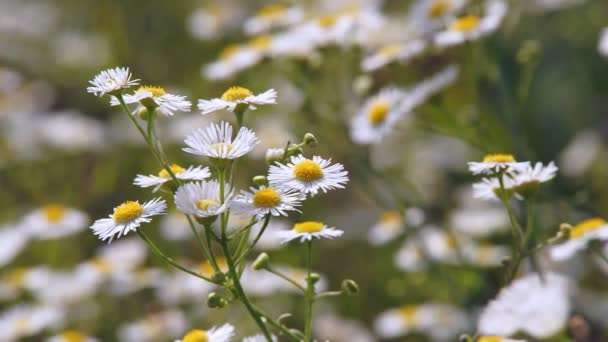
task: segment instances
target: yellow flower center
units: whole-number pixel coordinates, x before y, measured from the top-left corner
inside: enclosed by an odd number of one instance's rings
[[[380,218],[380,222],[384,224],[380,226],[383,228],[390,231],[397,230],[401,229],[402,217],[399,211],[388,211],[384,213],[383,213],[381,217]]]
[[[174,175],[176,175],[184,172],[185,170],[184,168],[177,164],[171,164],[170,167],[170,169]],[[167,170],[163,168],[158,174],[159,177],[166,178],[168,179],[172,177],[171,176]]]
[[[231,58],[241,49],[241,46],[237,44],[231,44],[227,46],[220,52],[220,53],[218,58],[223,61],[229,60]]]
[[[206,331],[197,329],[193,330],[189,332],[182,338],[182,342],[208,342],[209,338]]]
[[[324,15],[318,18],[318,23],[321,27],[326,28],[327,28],[331,27],[335,25],[338,19],[337,16],[333,15]]]
[[[279,192],[272,188],[266,188],[258,190],[253,197],[253,202],[256,207],[263,207],[268,208],[277,206],[281,202],[281,198]]]
[[[373,104],[370,108],[368,112],[368,118],[369,122],[373,125],[378,125],[384,121],[389,110],[389,105],[384,101],[378,101]]]
[[[515,158],[510,154],[486,154],[488,155],[484,156],[483,161],[485,163],[506,163],[515,162]]]
[[[269,48],[272,41],[272,37],[269,35],[263,35],[255,38],[249,41],[249,46],[250,46],[254,49],[261,51],[266,50]],[[251,91],[250,94],[248,95],[251,95]]]
[[[322,222],[310,221],[306,221],[304,222],[298,223],[294,225],[293,230],[294,231],[298,233],[314,233],[322,231],[324,229],[324,225]]]
[[[446,0],[438,0],[433,3],[429,8],[427,13],[429,17],[433,18],[437,18],[443,16],[450,8],[450,1]]]
[[[412,305],[405,305],[399,309],[399,313],[402,319],[408,324],[412,324],[416,321],[417,307]]]
[[[476,16],[471,15],[467,15],[459,18],[453,22],[450,26],[450,29],[454,31],[462,31],[460,32],[469,31],[474,29],[479,25],[480,21],[480,18]]]
[[[235,102],[239,100],[242,100],[252,95],[252,92],[248,89],[243,87],[237,86],[233,86],[224,92],[221,98],[222,100],[231,102]]]
[[[293,173],[296,179],[305,182],[312,182],[321,179],[323,176],[323,170],[319,164],[311,160],[305,160],[300,162],[294,166]]]
[[[48,205],[42,208],[44,214],[48,222],[53,223],[58,223],[64,218],[66,209],[64,206],[55,204],[51,204],[53,205]]]
[[[113,218],[116,223],[124,224],[129,222],[139,217],[144,212],[143,206],[136,201],[127,201],[122,204],[114,209]]]
[[[111,265],[109,261],[101,257],[96,257],[91,260],[91,262],[96,269],[102,273],[107,274],[111,272]]]
[[[284,5],[280,4],[273,4],[275,5],[270,5],[262,8],[257,11],[256,16],[261,17],[267,19],[275,19],[279,17],[285,12],[287,8]]]
[[[209,199],[204,199],[196,202],[196,205],[199,210],[206,211],[212,206],[219,206],[220,204],[216,201]]]
[[[477,339],[477,342],[500,342],[504,341],[504,338],[499,336],[482,336]]]
[[[402,49],[402,45],[398,44],[389,44],[382,47],[382,48],[378,50],[378,54],[381,56],[386,57],[392,57],[398,55]]]
[[[215,271],[214,267],[213,266],[209,260],[206,260],[198,265],[198,269],[201,274],[210,277],[214,275]],[[228,269],[227,262],[225,258],[221,257],[216,257],[216,261],[220,270],[225,271]]]
[[[66,331],[61,335],[66,342],[83,342],[86,340],[86,336],[83,334],[77,331],[71,330],[67,331]]]
[[[28,271],[28,269],[26,268],[18,268],[14,270],[13,270],[6,275],[6,282],[11,285],[18,288],[22,287],[24,284],[25,278]]]
[[[144,91],[149,92],[151,93],[153,97],[158,97],[166,94],[166,92],[164,88],[156,86],[152,86],[148,85],[149,86],[140,86],[138,89],[138,91]]]
[[[602,218],[592,218],[583,221],[573,227],[570,234],[570,238],[577,238],[582,236],[589,232],[596,230],[602,227],[608,223]]]

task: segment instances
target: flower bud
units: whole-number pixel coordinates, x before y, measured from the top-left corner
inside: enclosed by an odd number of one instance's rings
[[[252,265],[253,269],[256,270],[267,269],[269,266],[269,255],[266,253],[262,253],[258,255],[258,256],[255,260]]]
[[[155,110],[158,106],[158,105],[154,100],[152,97],[146,97],[139,100],[139,102],[151,112],[151,111]]]
[[[136,114],[143,120],[147,120],[149,117],[149,112],[147,108],[145,107],[141,107],[137,112]]]
[[[311,281],[313,285],[317,283],[320,279],[320,275],[317,273],[311,273],[310,276],[310,281]]]
[[[207,302],[208,307],[213,308],[223,308],[226,304],[226,300],[224,299],[219,295],[215,292],[212,292],[208,295]]]
[[[268,183],[267,179],[265,176],[261,175],[258,175],[252,178],[252,180],[253,184],[257,187],[258,187],[269,184]]]
[[[567,239],[570,237],[573,228],[571,224],[566,223],[562,223],[560,226],[559,231],[560,238]]]
[[[304,154],[302,148],[294,144],[292,144],[288,149],[287,153],[289,157],[290,156],[296,156]]]
[[[461,342],[474,342],[473,338],[470,336],[465,334],[460,336],[458,341]]]
[[[341,288],[343,292],[344,293],[348,295],[357,295],[359,292],[359,288],[357,284],[354,280],[350,279],[346,279],[342,281]]]
[[[307,146],[314,147],[317,145],[318,141],[315,136],[311,133],[306,133],[304,136],[303,141]]]
[[[226,277],[224,273],[218,272],[219,273],[214,273],[212,277],[211,277],[213,281],[220,283],[224,283],[226,279]]]

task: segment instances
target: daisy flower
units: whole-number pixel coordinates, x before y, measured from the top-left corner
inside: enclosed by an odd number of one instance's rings
[[[528,165],[522,170],[516,173],[513,180],[513,190],[523,196],[534,193],[539,188],[540,184],[548,181],[554,178],[558,169],[554,162],[551,162],[546,166],[539,162],[534,165],[535,166]]]
[[[247,34],[252,35],[259,34],[278,27],[287,26],[300,22],[304,16],[302,9],[296,6],[288,7],[281,4],[273,4],[259,9],[254,16],[246,20],[244,24],[244,30]]]
[[[226,79],[239,72],[259,62],[262,56],[255,50],[246,45],[232,44],[224,48],[220,53],[217,60],[204,66],[202,70],[203,76],[211,80]]]
[[[79,232],[85,229],[89,221],[88,215],[80,210],[66,207],[60,204],[50,204],[33,211],[28,214],[23,218],[21,226],[33,237],[39,239],[56,239],[65,237]]]
[[[416,39],[403,43],[395,43],[386,45],[382,47],[373,54],[362,60],[361,65],[362,70],[368,72],[379,69],[388,64],[395,61],[405,62],[421,54],[425,50],[427,43],[423,40]]]
[[[94,79],[88,82],[92,85],[87,88],[87,92],[95,95],[101,97],[109,93],[121,92],[123,90],[139,84],[139,80],[131,80],[131,74],[128,67],[118,67],[113,69],[109,69],[101,72],[100,74],[96,75]]]
[[[225,196],[223,204],[220,198],[220,188],[218,180],[211,180],[185,184],[178,188],[174,196],[175,206],[181,211],[187,214],[195,216],[199,218],[210,217],[215,216],[224,212],[229,209],[229,205],[233,194],[233,190],[227,183],[225,186]]]
[[[277,188],[285,188],[298,190],[304,194],[310,194],[314,197],[320,189],[324,192],[338,188],[344,188],[344,184],[348,181],[347,173],[342,165],[338,163],[331,165],[331,161],[315,156],[311,159],[307,159],[302,155],[297,156],[292,156],[289,163],[285,164],[270,165],[268,179],[271,186]]]
[[[234,112],[237,107],[243,106],[248,109],[255,110],[257,105],[276,104],[277,93],[273,88],[255,96],[249,89],[238,86],[231,87],[222,94],[221,98],[216,98],[209,100],[199,99],[198,105],[198,109],[202,111],[202,114],[206,114],[225,109]]]
[[[279,231],[276,233],[279,238],[281,238],[283,243],[293,240],[300,239],[300,242],[311,241],[314,239],[326,238],[331,239],[342,236],[343,232],[332,227],[328,227],[321,222],[313,221],[307,221],[295,224],[291,230]]]
[[[369,229],[368,234],[368,241],[373,245],[378,246],[386,243],[394,239],[404,232],[405,221],[401,213],[397,211],[387,211],[381,215],[380,220]]]
[[[467,41],[477,40],[490,34],[498,29],[507,11],[507,4],[502,0],[491,0],[486,2],[485,15],[481,17],[474,15],[467,15],[459,17],[450,23],[447,30],[437,33],[434,38],[434,45],[440,48],[461,44]]]
[[[243,191],[235,198],[231,205],[231,209],[238,214],[244,214],[250,216],[256,215],[261,218],[268,214],[275,216],[287,216],[287,211],[300,211],[295,208],[302,205],[301,201],[304,199],[301,193],[292,189],[279,189],[269,186],[262,186],[259,188],[250,187],[251,192]]]
[[[586,248],[588,243],[593,240],[598,240],[603,241],[608,240],[608,222],[601,218],[596,217],[582,221],[573,227],[569,235],[568,240],[551,248],[550,253],[551,258],[557,261],[563,261],[572,257],[578,252]]]
[[[424,257],[424,251],[419,240],[415,238],[408,238],[400,248],[394,257],[394,262],[397,267],[402,270],[408,272],[418,271],[427,268],[427,263]]]
[[[0,226],[0,246],[3,246],[0,249],[0,268],[10,263],[26,246],[28,242],[29,238],[28,234],[23,229],[19,229],[16,227]]]
[[[68,330],[58,335],[53,336],[47,339],[46,342],[98,342],[99,340],[75,330]]]
[[[186,100],[186,96],[176,95],[167,93],[165,89],[161,87],[151,86],[140,86],[132,95],[128,94],[124,95],[124,103],[129,104],[137,103],[138,106],[133,113],[137,113],[140,109],[148,107],[153,107],[166,116],[172,116],[176,112],[189,112],[191,107],[191,102]],[[116,106],[121,104],[116,97],[112,97],[111,101],[111,105]]]
[[[353,119],[351,125],[350,134],[352,139],[355,143],[364,144],[376,143],[382,140],[393,128],[396,122],[401,118],[404,113],[401,109],[400,103],[406,95],[405,91],[393,87],[383,89],[377,94],[366,100],[362,108]]]
[[[264,335],[258,334],[259,335],[250,336],[243,338],[242,342],[267,342],[267,341]],[[276,337],[273,335],[271,335],[272,341],[275,342],[277,341]]]
[[[188,181],[189,180],[202,180],[208,178],[210,175],[209,168],[199,166],[195,167],[191,166],[186,169],[177,164],[173,164],[169,167],[177,179]],[[159,171],[158,175],[137,175],[133,184],[144,188],[154,186],[153,193],[160,189],[163,185],[172,181],[171,176],[167,170],[163,168],[163,169]]]
[[[164,214],[167,207],[166,202],[160,198],[157,198],[147,202],[142,205],[137,201],[127,201],[115,208],[113,213],[107,218],[99,219],[90,227],[98,238],[103,241],[107,239],[111,242],[116,237],[125,236],[129,231],[134,231],[143,223],[151,222],[151,216],[160,215]]]
[[[0,340],[5,341],[16,341],[39,334],[45,329],[57,327],[63,323],[66,317],[66,314],[63,309],[57,306],[43,305],[36,306],[20,304],[6,309],[0,313]]]
[[[218,159],[236,159],[252,151],[259,141],[253,131],[245,127],[241,127],[238,132],[236,137],[232,140],[232,126],[226,122],[222,122],[218,124],[213,123],[205,128],[199,128],[186,137],[185,143],[188,147],[182,149],[186,152]]]
[[[605,57],[608,57],[608,27],[602,29],[598,45],[598,50],[601,55]]]
[[[501,200],[498,196],[501,190],[501,186],[500,182],[498,178],[483,178],[480,182],[473,184],[473,197],[491,201]],[[513,194],[511,190],[515,184],[511,178],[503,177],[503,186],[505,191],[509,194]],[[516,198],[521,199],[521,196],[517,194],[514,194]]]
[[[167,310],[150,314],[134,322],[128,322],[120,327],[117,335],[119,341],[171,341],[177,336],[181,336],[188,328],[188,320],[185,314],[178,310]]]
[[[467,162],[469,171],[476,175],[483,174],[488,175],[492,175],[500,172],[511,173],[522,171],[529,167],[530,162],[517,162],[513,156],[509,154],[488,154],[483,158],[482,162]]]
[[[438,29],[445,25],[445,23],[453,19],[458,12],[470,1],[468,0],[418,0],[412,7],[408,15],[410,22],[414,23],[414,26],[419,34],[425,35]]]
[[[203,330],[195,329],[190,331],[179,340],[175,340],[175,342],[197,342],[201,341],[210,342],[229,342],[234,335],[234,327],[229,324],[225,324],[218,327],[213,327],[208,330]]]
[[[478,323],[478,333],[485,335],[510,336],[518,332],[523,332],[537,339],[545,339],[555,335],[563,329],[568,319],[570,308],[568,279],[556,273],[546,272],[541,280],[539,274],[531,274],[515,281],[499,292],[498,296],[487,305],[480,315]]]

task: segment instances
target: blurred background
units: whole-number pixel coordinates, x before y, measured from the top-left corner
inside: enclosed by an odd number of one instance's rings
[[[123,112],[85,91],[89,80],[106,67],[127,66],[142,84],[159,85],[192,101],[220,97],[229,86],[240,85],[258,93],[274,87],[279,93],[278,104],[247,113],[245,122],[263,141],[243,162],[236,184],[246,189],[252,176],[266,173],[265,149],[301,140],[304,133],[312,132],[320,143],[310,152],[344,164],[352,179],[346,189],[308,200],[302,214],[274,223],[279,230],[299,220],[321,220],[346,232],[342,239],[319,242],[313,265],[328,289],[337,289],[345,278],[354,279],[360,286],[360,296],[331,298],[316,304],[314,330],[319,341],[455,341],[460,333],[474,334],[477,314],[500,288],[504,271],[499,264],[509,253],[510,232],[507,216],[499,205],[473,198],[466,163],[490,152],[512,153],[520,160],[556,162],[560,173],[541,193],[539,207],[539,240],[554,235],[561,222],[575,223],[590,216],[608,217],[608,165],[605,147],[608,130],[608,42],[602,51],[601,30],[608,25],[608,2],[601,0],[511,0],[498,28],[482,38],[447,47],[430,44],[422,53],[369,70],[361,63],[390,42],[408,43],[418,38],[432,42],[438,27],[422,33],[414,10],[422,1],[302,1],[282,4],[302,12],[291,21],[268,29],[276,37],[302,23],[327,15],[355,17],[360,36],[314,45],[295,34],[285,36],[287,53],[262,50],[253,60],[218,77],[208,70],[213,63],[230,60],[230,44],[255,48],[261,36],[250,19],[263,16],[267,1],[0,0],[0,328],[0,341],[38,341],[67,332],[87,334],[103,341],[171,341],[193,328],[232,322],[240,337],[255,333],[255,326],[238,304],[222,309],[207,309],[206,296],[213,288],[176,273],[148,251],[134,235],[106,246],[87,227],[127,199],[152,199],[151,191],[131,185],[136,174],[156,174],[160,168]],[[571,319],[549,341],[604,341],[608,324],[608,266],[585,254],[558,265],[540,255],[544,266],[576,278],[577,290],[571,300]],[[410,89],[451,65],[459,67],[457,78],[415,105],[387,136],[372,144],[356,144],[351,138],[351,122],[368,98],[389,85]],[[233,120],[227,112],[202,116],[197,110],[159,118],[158,127],[170,161],[186,165],[207,163],[181,151],[185,134],[212,121]],[[192,266],[204,261],[179,214],[171,214],[143,227],[168,254]],[[274,313],[294,312],[287,323],[301,328],[302,298],[282,284],[271,290],[253,275],[248,285],[256,303]],[[389,338],[373,322],[388,309],[416,310],[427,306],[437,309],[432,327],[410,321],[411,330]],[[297,274],[304,264],[304,250],[298,244],[280,248],[270,240],[260,248],[269,251],[273,262]],[[483,14],[486,1],[469,1],[461,11]],[[580,323],[588,330],[581,340]]]

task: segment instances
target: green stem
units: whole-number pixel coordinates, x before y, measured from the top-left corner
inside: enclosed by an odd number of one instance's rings
[[[328,292],[323,292],[318,294],[313,298],[318,299],[319,299],[327,297],[331,297],[340,296],[344,293],[341,291],[326,291]]]
[[[264,223],[254,240],[249,246],[237,259],[236,264],[239,265],[246,257],[251,251],[257,243],[265,231],[269,223],[270,219],[270,214],[268,214],[264,219]]]
[[[222,272],[213,253],[212,254],[211,235],[212,229],[211,224],[206,224],[204,227],[206,238],[207,247],[210,253],[209,254],[209,260],[214,269],[216,273],[220,273]]]
[[[266,270],[271,273],[277,276],[290,283],[300,290],[304,293],[308,292],[307,291],[307,290],[295,281],[284,274],[278,271],[271,268],[267,268]]]
[[[294,341],[300,342],[301,341],[299,337],[294,334],[286,327],[282,324],[262,313],[258,310],[256,309],[262,318],[268,322],[268,323],[288,336]]]
[[[305,319],[305,342],[312,342],[312,310],[314,299],[314,285],[313,281],[311,277],[312,259],[312,241],[310,240],[306,242],[307,256],[306,255],[307,260],[306,262],[307,272],[307,285],[305,297],[306,314]]]

